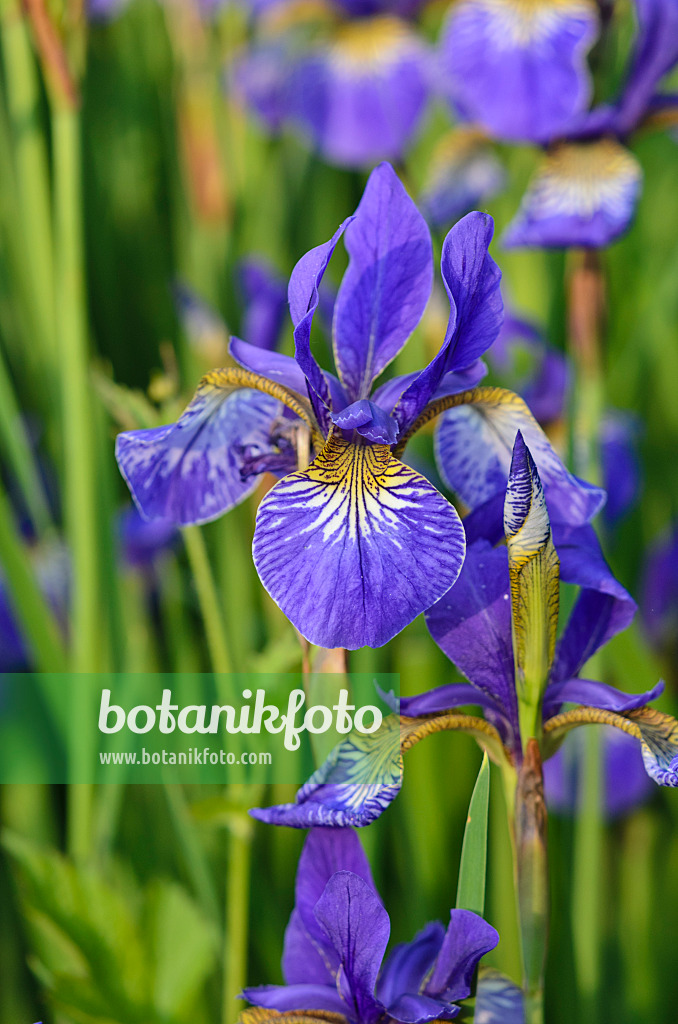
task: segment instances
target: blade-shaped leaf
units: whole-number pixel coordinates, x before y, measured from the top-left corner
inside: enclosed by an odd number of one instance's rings
[[[488,754],[485,751],[470,803],[463,841],[456,902],[457,909],[464,909],[472,911],[482,916],[484,910],[486,873],[490,769]]]

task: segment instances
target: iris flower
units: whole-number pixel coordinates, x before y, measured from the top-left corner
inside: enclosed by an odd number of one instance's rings
[[[640,741],[645,770],[660,785],[678,787],[678,724],[673,718],[647,706],[663,689],[662,683],[643,694],[626,694],[607,684],[580,678],[579,673],[592,654],[631,621],[636,606],[612,577],[587,532],[560,530],[555,545],[544,494],[535,464],[519,432],[516,438],[504,509],[505,547],[493,548],[486,539],[471,543],[457,585],[427,612],[427,624],[434,639],[469,682],[445,685],[399,702],[400,720],[390,715],[368,743],[349,736],[299,791],[295,803],[250,812],[263,821],[297,827],[363,825],[376,818],[398,793],[402,777],[402,752],[432,732],[458,729],[474,736],[496,762],[511,769],[521,766],[525,741],[533,736],[538,740],[543,761],[555,752],[568,730],[591,722],[614,726]],[[559,577],[580,583],[582,590],[565,629],[556,644],[559,597]],[[482,707],[483,717],[457,712],[457,707],[474,704]],[[393,749],[393,731],[400,726],[401,752]]]
[[[419,0],[331,0],[304,6],[291,0],[281,0],[268,6],[255,22],[258,38],[234,68],[234,88],[274,132],[285,124],[295,124],[328,162],[357,167],[373,164],[376,160],[400,158],[422,121],[430,93],[428,48],[410,21],[422,4]]]
[[[604,247],[626,231],[632,221],[642,185],[642,170],[636,158],[626,145],[638,128],[660,125],[678,111],[678,98],[656,94],[657,83],[678,63],[678,6],[674,0],[636,0],[638,32],[625,86],[616,104],[602,105],[574,116],[565,132],[554,131],[545,155],[528,188],[517,215],[508,228],[504,241],[507,246],[571,246]]]
[[[497,946],[499,934],[479,916],[466,910],[452,910],[447,930],[437,922],[429,924],[411,942],[396,946],[384,962],[391,924],[372,880],[369,865],[356,834],[350,829],[331,832],[314,829],[306,840],[297,872],[295,906],[286,932],[282,966],[286,984],[245,989],[244,996],[255,1005],[283,1014],[246,1010],[241,1017],[243,1024],[263,1024],[268,1020],[288,1020],[300,1024],[329,1018],[337,1024],[372,1024],[399,1021],[409,1024],[457,1017],[460,1007],[454,1004],[470,995],[473,976],[481,957]],[[497,999],[496,985],[490,984],[486,999],[493,1002]],[[487,1017],[488,1022],[505,1018]]]
[[[634,213],[642,182],[641,166],[625,144],[640,126],[662,123],[676,114],[677,97],[656,95],[657,84],[678,62],[678,7],[674,0],[636,0],[638,31],[623,90],[616,102],[589,108],[591,85],[585,57],[597,34],[598,5],[591,0],[541,0],[527,5],[513,0],[465,0],[453,6],[441,43],[449,96],[464,120],[480,125],[495,138],[539,143],[547,149],[504,241],[507,246],[606,246],[627,229]]]
[[[586,55],[598,35],[598,6],[595,0],[533,0],[527,3],[516,0],[461,0],[452,5],[440,38],[440,50],[444,89],[462,120],[482,126],[494,138],[512,141],[546,142],[566,130],[573,116],[584,110],[592,93]]]
[[[488,253],[493,228],[491,217],[471,213],[452,229],[443,243],[442,275],[450,300],[450,319],[440,351],[423,371],[389,379],[373,391],[374,381],[397,355],[423,314],[431,289],[433,272],[430,236],[425,222],[389,165],[383,163],[372,173],[357,211],[328,241],[303,256],[292,273],[288,292],[295,339],[294,359],[233,338],[230,352],[243,369],[214,370],[203,379],[195,397],[176,424],[119,435],[116,456],[138,506],[146,517],[167,517],[182,525],[213,520],[251,493],[265,470],[282,477],[259,505],[253,544],[254,563],[265,588],[300,632],[313,643],[329,648],[383,645],[455,584],[464,558],[465,533],[455,508],[424,478],[399,459],[411,435],[446,409],[461,414],[461,421],[447,422],[439,453],[440,468],[470,507],[504,491],[513,437],[518,426],[530,437],[554,514],[578,524],[587,522],[604,501],[604,493],[569,475],[518,395],[495,388],[470,388],[485,372],[480,356],[495,340],[502,322],[500,272]],[[321,369],[310,348],[311,326],[318,305],[321,280],[339,238],[345,231],[349,260],[334,307],[334,353],[338,377]]]

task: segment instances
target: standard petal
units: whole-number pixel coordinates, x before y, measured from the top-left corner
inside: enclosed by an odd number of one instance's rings
[[[504,508],[504,526],[507,544],[510,582],[514,656],[516,668],[516,685],[519,695],[523,694],[536,705],[538,695],[542,693],[547,681],[554,656],[559,606],[559,562],[553,541],[544,492],[535,464],[520,431],[515,440]]]
[[[387,446],[353,445],[334,435],[306,471],[289,475],[271,490],[259,507],[253,546],[254,561],[262,583],[290,620],[310,642],[328,648],[340,646],[351,649],[382,646],[451,587],[459,574],[465,551],[464,530],[454,509],[428,481],[392,456]]]
[[[331,941],[342,965],[346,981],[356,1008],[355,1019],[366,1024],[371,1024],[381,1016],[384,1008],[374,997],[374,990],[390,933],[390,923],[388,915],[375,892],[364,880],[348,871],[340,871],[332,876],[315,907],[315,916]]]
[[[179,525],[203,523],[213,520],[248,496],[257,484],[257,476],[241,479],[242,449],[249,444],[268,448],[271,427],[283,406],[272,397],[250,389],[235,390],[221,385],[219,371],[213,371],[203,379],[194,398],[178,421],[170,426],[121,433],[116,440],[116,456],[122,473],[141,512],[148,518],[166,518]]]
[[[559,3],[545,0],[527,5],[509,0],[464,0],[453,6],[442,35],[441,53],[445,90],[464,120],[480,124],[494,137],[509,140],[546,141],[563,133],[573,115],[586,107],[591,89],[586,54],[597,36],[598,20],[596,5],[588,0],[565,0]]]
[[[299,62],[291,80],[291,104],[294,118],[328,162],[346,166],[363,167],[384,159],[399,159],[422,119],[429,93],[427,66],[428,50],[405,23],[392,16],[364,18],[342,24],[331,45]]]
[[[310,250],[298,262],[293,270],[289,281],[288,296],[291,316],[294,325],[295,357],[308,382],[309,392],[316,416],[323,430],[329,431],[329,410],[332,405],[328,381],[316,361],[311,351],[310,340],[312,321],[320,300],[319,287],[336,245],[352,218],[343,222],[329,241]]]
[[[424,989],[424,994],[450,1002],[465,998],[470,994],[474,973],[482,957],[497,946],[499,939],[497,931],[480,916],[470,911],[459,909],[451,911],[450,922],[432,973]]]
[[[595,530],[589,525],[573,528],[556,523],[553,529],[554,539],[560,562],[560,571],[563,582],[580,586],[582,590],[557,645],[551,677],[554,682],[576,676],[591,656],[610,639],[629,625],[636,611],[636,604],[626,590],[614,577],[604,558]]]
[[[592,141],[570,142],[558,145],[545,155],[523,198],[520,209],[508,228],[503,240],[506,247],[527,246],[565,248],[577,246],[597,248],[609,245],[629,227],[634,214],[642,182],[642,170],[634,155],[614,139],[606,138]]]
[[[397,355],[420,320],[430,296],[433,277],[432,243],[426,223],[390,165],[383,163],[372,172],[353,221],[346,231],[345,242],[350,259],[335,303],[333,328],[335,360],[342,382],[352,400],[368,398],[373,382]]]
[[[462,219],[450,230],[443,244],[441,271],[450,302],[450,315],[445,338],[438,354],[405,391],[394,410],[394,414],[404,433],[433,396],[447,373],[469,368],[491,345],[499,334],[503,318],[503,305],[500,289],[501,273],[488,251],[494,228],[493,219],[488,215],[474,211]]]
[[[357,835],[350,829],[323,830],[314,828],[306,839],[298,865],[295,889],[295,908],[286,931],[283,958],[283,974],[288,985],[315,982],[333,985],[338,963],[314,914],[314,908],[331,876],[339,870],[348,870],[359,876],[374,889],[370,868]]]
[[[498,971],[482,968],[479,973],[474,1018],[474,1024],[525,1024],[526,1019],[522,990]]]
[[[377,998],[390,1009],[396,999],[404,993],[419,993],[423,981],[431,969],[441,947],[445,933],[443,926],[438,922],[432,922],[419,932],[411,942],[400,944],[391,951],[380,974],[377,989]]]
[[[445,686],[430,692],[430,698],[437,698],[435,706],[427,706],[424,696],[401,699],[401,714],[419,715],[455,706],[453,690],[464,703],[488,701],[492,709],[502,714],[506,720],[505,728],[518,732],[518,718],[514,674],[507,555],[505,548],[492,549],[489,544],[481,541],[468,547],[465,563],[456,585],[426,613],[426,622],[433,638],[444,652],[473,685],[476,695],[467,687]]]
[[[249,812],[255,818],[269,823],[301,828],[323,826],[342,829],[348,826],[363,826],[378,818],[400,791],[403,773],[400,720],[398,715],[389,715],[376,733],[368,736],[353,734],[335,748],[325,762],[299,790],[294,804],[280,805],[265,809],[254,809]]]
[[[513,393],[499,388],[481,387],[469,393],[468,401],[445,412],[440,418],[436,434],[436,458],[441,475],[448,485],[469,508],[473,509],[505,491],[515,436],[520,430],[537,467],[545,493],[551,524],[560,522],[577,525],[588,522],[604,504],[605,492],[570,474],[521,398]]]

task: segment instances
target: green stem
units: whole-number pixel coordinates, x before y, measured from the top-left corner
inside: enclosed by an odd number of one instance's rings
[[[76,109],[55,103],[52,114],[56,263],[57,318],[62,399],[66,530],[73,565],[71,669],[75,672],[93,672],[100,664],[100,641],[99,572],[95,451],[89,382],[82,216],[80,120]],[[68,847],[73,856],[84,857],[91,852],[94,786],[81,784],[69,787]]]
[[[584,756],[582,776],[582,797],[575,826],[572,907],[572,923],[575,967],[578,985],[580,1014],[584,1020],[598,1020],[598,996],[601,973],[601,892],[603,885],[603,828],[601,818],[602,795],[601,746],[602,735],[598,728],[584,730]]]
[[[36,580],[28,559],[28,553],[15,527],[11,508],[4,492],[0,488],[0,563],[3,569],[11,601],[18,615],[24,632],[33,651],[37,668],[43,672],[53,672],[64,671],[66,667],[66,656],[62,640],[53,616]]]
[[[54,264],[47,153],[40,115],[40,90],[37,70],[25,19],[18,0],[7,0],[2,19],[2,44],[7,86],[7,103],[13,131],[13,147],[23,235],[26,249],[30,256],[30,275],[29,279],[36,317],[45,349],[44,354],[54,365],[56,356],[54,329],[55,297]]]
[[[543,780],[539,747],[536,739],[529,739],[525,749],[523,763],[520,767],[516,792],[515,823],[516,870],[523,967],[523,985],[527,1024],[543,1024],[544,977],[548,940],[549,910],[550,898],[548,872],[547,821],[543,790]]]
[[[194,526],[183,529],[184,541],[195,583],[206,635],[213,671],[217,673],[230,673],[232,669],[232,661],[228,645],[220,604],[203,534],[200,527]]]
[[[93,672],[99,664],[99,611],[95,457],[92,413],[90,399],[84,270],[80,152],[80,124],[76,110],[59,108],[53,113],[54,185],[57,252],[57,313],[59,329],[65,463],[65,498],[67,531],[73,564],[72,665],[74,671]]]
[[[229,836],[224,955],[224,981],[222,1011],[222,1024],[233,1024],[237,1011],[236,999],[246,984],[249,911],[249,889],[250,883],[252,831],[249,820],[243,820],[241,827],[232,831]]]

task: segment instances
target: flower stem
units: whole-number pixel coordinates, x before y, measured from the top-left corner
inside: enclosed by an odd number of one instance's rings
[[[544,801],[542,768],[538,742],[531,738],[526,746],[523,764],[519,770],[516,794],[515,820],[517,885],[523,964],[523,982],[527,1024],[543,1024],[544,977],[548,939],[549,909],[549,892],[546,806]]]
[[[224,624],[216,587],[210,564],[203,533],[200,527],[193,526],[183,529],[184,541],[195,583],[204,624],[212,668],[215,673],[230,673],[232,669],[232,662],[225,631]]]
[[[226,897],[222,1016],[222,1024],[232,1024],[237,1014],[236,1000],[246,983],[248,931],[249,923],[249,894],[251,862],[252,828],[249,819],[244,816],[231,826],[228,841],[228,863]]]

